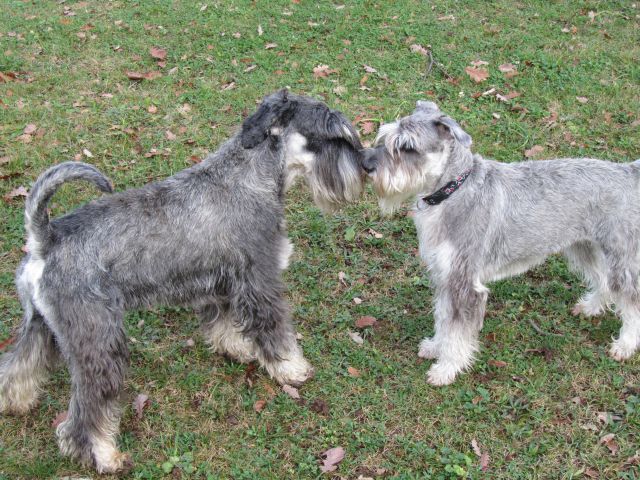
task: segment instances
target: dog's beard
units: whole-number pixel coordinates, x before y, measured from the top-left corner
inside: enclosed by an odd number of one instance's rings
[[[288,142],[286,188],[290,187],[299,176],[303,176],[311,192],[315,204],[323,211],[329,213],[336,211],[341,205],[357,200],[362,192],[364,181],[357,157],[358,152],[347,147],[338,145],[325,145],[326,150],[313,153],[305,149],[306,139],[298,134],[292,134]]]
[[[318,168],[314,168],[306,177],[307,184],[309,185],[315,204],[323,211],[329,213],[333,212],[340,208],[344,204],[356,201],[361,195],[363,188],[363,177],[356,160],[347,155],[341,155],[331,170]]]
[[[423,192],[436,182],[436,178],[426,169],[422,169],[406,164],[401,164],[397,165],[381,165],[370,175],[373,187],[379,198],[379,205],[381,212],[385,215],[390,215],[400,208],[404,202]]]

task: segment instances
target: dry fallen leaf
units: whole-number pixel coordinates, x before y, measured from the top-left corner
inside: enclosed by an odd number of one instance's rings
[[[273,49],[277,47],[278,46],[277,43],[268,43],[266,44],[265,45],[265,49]]]
[[[498,68],[501,72],[505,73],[509,73],[510,72],[515,71],[516,67],[512,64],[510,63],[506,63],[498,66]]]
[[[348,332],[348,334],[352,341],[353,341],[357,344],[361,344],[360,345],[364,343],[364,339],[361,337],[359,333],[355,332]]]
[[[68,413],[67,411],[63,411],[59,413],[58,413],[54,419],[53,420],[51,426],[54,428],[56,428],[63,422],[67,419]]]
[[[161,72],[154,71],[142,73],[141,72],[127,71],[126,73],[127,77],[131,80],[139,81],[144,79],[145,80],[152,80],[162,76]]]
[[[320,467],[320,470],[324,473],[331,472],[337,469],[337,464],[343,460],[345,455],[345,450],[341,447],[336,447],[328,450],[322,453],[321,456],[323,463]]]
[[[167,51],[166,50],[155,46],[150,49],[150,53],[152,57],[158,60],[162,60],[166,59],[167,55]]]
[[[82,153],[88,158],[93,158],[93,156],[92,152],[85,148],[85,149],[82,150]]]
[[[489,77],[489,73],[486,69],[473,67],[465,67],[465,71],[469,76],[473,80],[477,83],[484,81]]]
[[[348,372],[350,376],[355,377],[359,377],[361,376],[361,372],[359,370],[351,366],[347,368],[347,372]]]
[[[357,305],[358,305],[362,304],[363,300],[362,299],[358,297],[354,297],[353,300],[353,302]]]
[[[256,412],[259,413],[263,410],[266,405],[267,401],[265,400],[258,400],[255,402],[253,407]]]
[[[374,68],[365,64],[363,66],[365,71],[368,73],[377,73],[377,70]]]
[[[524,152],[525,153],[525,157],[530,158],[532,158],[538,155],[544,151],[544,147],[539,145],[534,145],[529,149]]]
[[[414,44],[410,45],[410,51],[416,53],[418,53],[425,56],[428,56],[429,52],[426,48],[419,44]]]
[[[165,133],[165,138],[170,141],[172,141],[176,140],[177,136],[169,130],[166,130]]]
[[[616,441],[614,440],[615,434],[611,433],[606,435],[605,435],[600,439],[600,443],[605,445],[609,450],[611,454],[611,455],[615,455],[618,451],[619,447]]]
[[[23,134],[27,135],[31,135],[32,134],[37,130],[37,126],[34,124],[27,124],[23,131]]]
[[[157,113],[158,109],[155,105],[150,105],[147,110],[149,113],[153,114]]]
[[[377,319],[375,317],[371,316],[362,316],[356,320],[355,325],[358,328],[363,328],[375,325],[377,323]]]
[[[295,399],[301,399],[300,395],[298,391],[299,390],[294,387],[286,384],[282,386],[283,393],[284,392],[292,398]]]
[[[5,201],[9,201],[16,197],[27,197],[28,195],[28,191],[25,186],[21,186],[14,189],[8,193],[3,196],[5,197],[3,197]]]
[[[486,471],[488,467],[489,463],[489,456],[487,452],[482,452],[478,443],[476,439],[472,439],[471,445],[474,452],[479,458],[480,467],[482,471]]]
[[[489,62],[488,62],[481,60],[475,60],[471,62],[470,62],[472,66],[477,67],[479,67],[485,65],[489,65]]]
[[[488,364],[495,367],[500,368],[502,368],[508,365],[507,362],[501,360],[497,360],[492,359],[488,360]]]
[[[588,102],[588,98],[583,96],[577,96],[576,99],[579,102],[584,104]]]
[[[337,73],[337,70],[333,69],[332,69],[327,65],[319,65],[313,68],[313,74],[315,78],[319,78],[326,77],[331,74],[336,73]]]
[[[362,134],[364,135],[368,135],[374,132],[375,130],[375,123],[370,121],[365,121],[364,123],[363,121],[361,125],[362,129]]]
[[[133,402],[133,407],[137,418],[142,420],[144,409],[150,406],[150,401],[149,397],[145,394],[140,394],[136,396]]]

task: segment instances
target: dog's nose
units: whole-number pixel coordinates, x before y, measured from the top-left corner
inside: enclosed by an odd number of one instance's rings
[[[376,169],[377,159],[377,150],[373,148],[368,148],[364,150],[361,162],[362,169],[368,174],[372,174]]]

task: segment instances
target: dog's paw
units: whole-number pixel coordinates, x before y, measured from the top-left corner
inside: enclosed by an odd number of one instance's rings
[[[632,357],[637,350],[637,346],[629,343],[623,342],[619,339],[614,341],[609,350],[609,354],[614,360],[619,361],[623,361],[628,359]]]
[[[419,346],[418,356],[422,358],[429,359],[434,359],[438,357],[439,350],[438,345],[432,338],[427,337],[422,340]]]
[[[103,474],[115,474],[113,473],[127,474],[132,470],[134,463],[130,455],[127,453],[116,451],[112,453],[108,461],[99,462],[96,458],[95,462],[95,466],[98,473]]]
[[[588,317],[597,316],[603,314],[604,310],[601,304],[592,302],[584,301],[580,301],[575,305],[571,311],[572,316],[578,316],[582,315]]]
[[[431,367],[427,374],[427,380],[429,384],[436,386],[441,386],[448,385],[454,382],[456,376],[461,370],[454,365],[449,363],[436,362]]]
[[[287,384],[294,386],[300,386],[314,376],[315,371],[311,364],[301,355],[292,358],[273,362],[265,366],[270,375],[279,383],[283,385]]]

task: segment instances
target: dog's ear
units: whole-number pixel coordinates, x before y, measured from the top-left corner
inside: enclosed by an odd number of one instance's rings
[[[243,122],[240,137],[242,146],[246,149],[253,148],[262,142],[267,138],[270,129],[275,126],[286,127],[290,121],[293,115],[294,102],[288,99],[288,90],[283,89],[278,92],[265,98],[257,111]]]
[[[434,112],[438,112],[439,108],[436,103],[429,101],[418,100],[416,103],[416,111]]]
[[[472,139],[470,135],[464,131],[458,123],[450,117],[442,116],[435,122],[440,136],[446,138],[454,138],[465,147],[470,147],[472,144]]]

